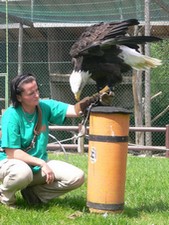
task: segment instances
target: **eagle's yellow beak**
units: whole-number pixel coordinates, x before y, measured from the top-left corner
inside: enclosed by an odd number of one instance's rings
[[[76,100],[76,101],[80,101],[80,93],[79,92],[74,95]]]

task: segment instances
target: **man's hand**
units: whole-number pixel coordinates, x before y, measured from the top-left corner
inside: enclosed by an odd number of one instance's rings
[[[44,162],[41,166],[41,170],[42,170],[45,175],[46,173],[46,183],[49,184],[53,183],[55,179],[55,176],[53,172],[46,162]]]

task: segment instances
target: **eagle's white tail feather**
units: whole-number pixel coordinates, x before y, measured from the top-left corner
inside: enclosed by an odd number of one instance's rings
[[[119,57],[123,59],[126,64],[130,65],[133,69],[140,70],[146,70],[150,68],[154,68],[158,66],[162,65],[162,61],[158,59],[143,55],[135,50],[130,48],[126,46],[120,46],[120,48],[122,51],[119,55]]]

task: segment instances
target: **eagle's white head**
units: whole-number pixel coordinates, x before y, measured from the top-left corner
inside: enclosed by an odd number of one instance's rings
[[[87,72],[81,71],[77,71],[73,70],[72,74],[71,74],[69,79],[71,90],[72,91],[74,95],[76,100],[78,101],[80,100],[80,96],[82,91],[84,87],[87,83],[91,75],[88,70]]]

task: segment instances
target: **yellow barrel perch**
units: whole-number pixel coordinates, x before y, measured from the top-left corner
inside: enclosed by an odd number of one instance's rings
[[[89,143],[88,176],[87,199],[87,205],[89,208],[90,212],[102,213],[106,212],[110,212],[117,213],[123,211],[124,205],[125,182],[126,178],[126,167],[128,147],[129,119],[130,112],[125,109],[106,106],[107,107],[98,106],[91,110],[89,122],[90,126],[89,133]]]

